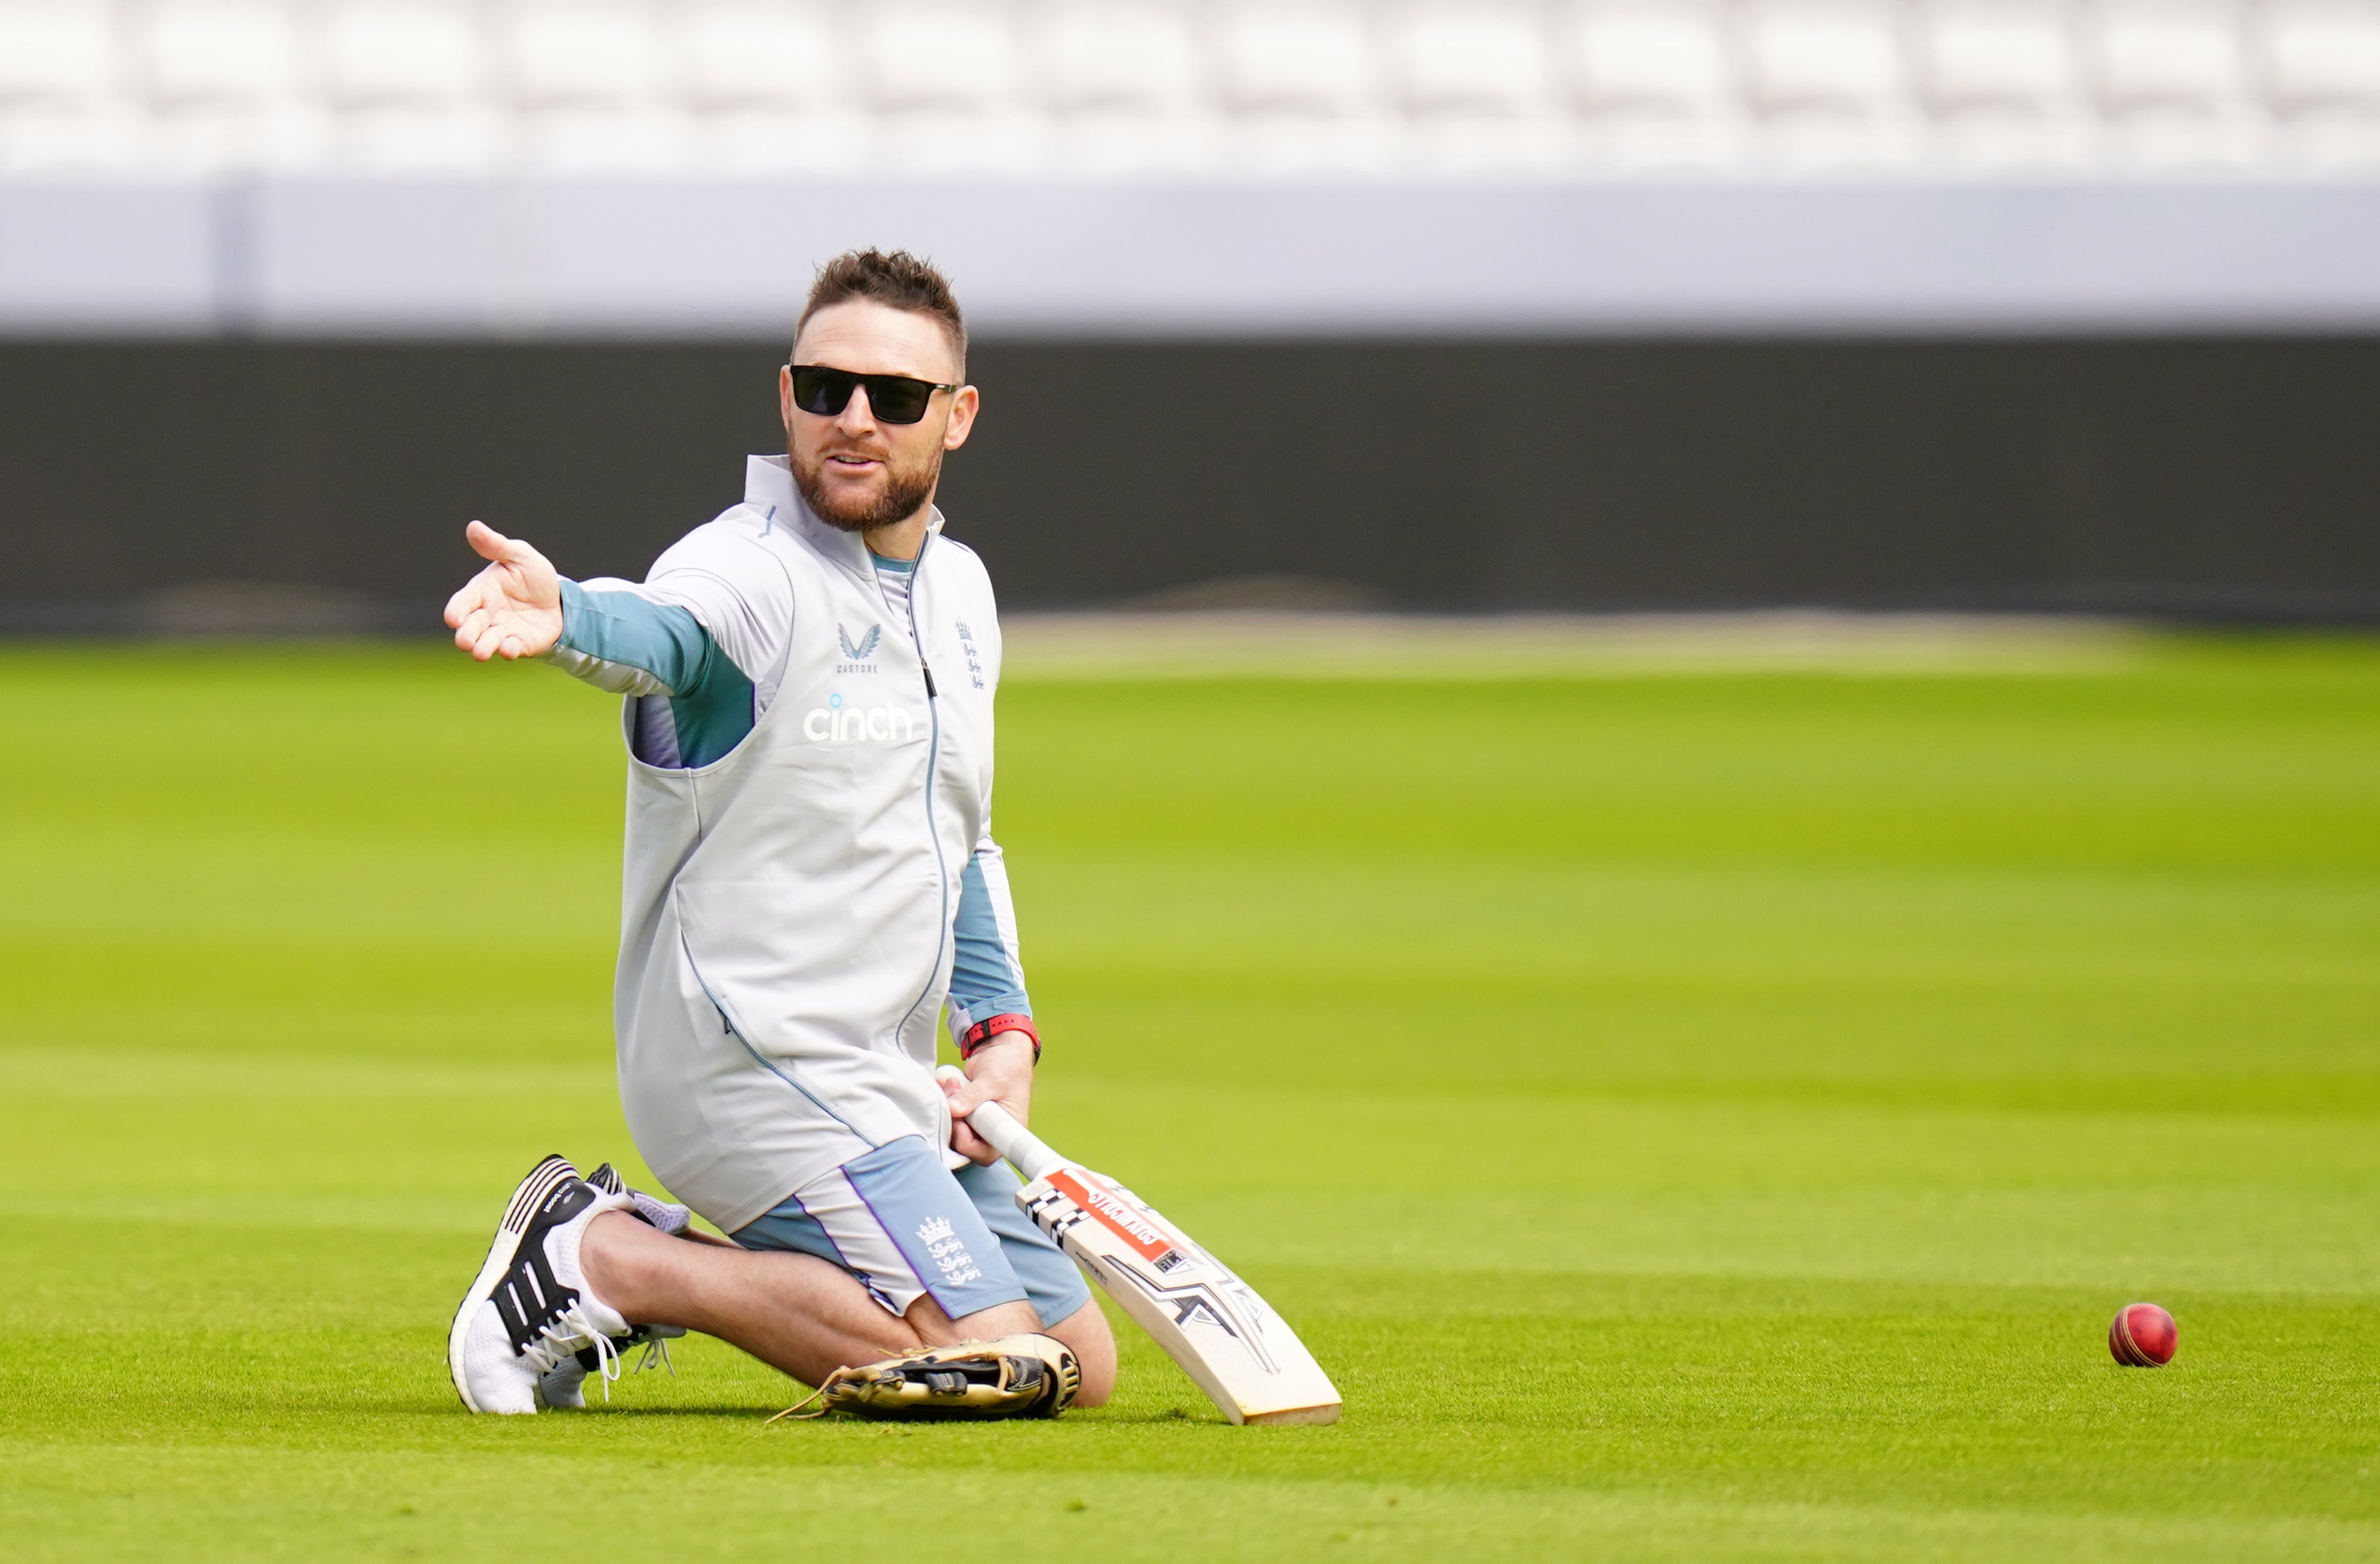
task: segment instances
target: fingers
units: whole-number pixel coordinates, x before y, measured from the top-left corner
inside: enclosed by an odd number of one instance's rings
[[[465,615],[455,633],[456,644],[480,662],[500,656],[509,661],[529,654],[529,648],[521,636],[521,627],[513,614],[476,609]]]
[[[510,551],[525,546],[497,532],[483,522],[474,519],[467,525],[466,539],[470,547],[482,557],[492,561],[503,562],[516,557]]]
[[[486,656],[476,649],[494,620],[493,609],[500,604],[500,600],[492,603],[482,574],[476,577],[450,599],[444,612],[445,623],[454,630],[456,648],[484,661]]]
[[[451,628],[461,629],[468,616],[476,611],[483,611],[488,601],[486,575],[484,571],[475,576],[449,599],[444,611],[444,621]]]
[[[444,622],[455,630],[457,647],[485,661],[487,656],[473,649],[489,625],[508,602],[502,580],[497,576],[497,565],[483,568],[450,598],[444,612]]]
[[[951,1104],[953,1117],[963,1117],[983,1099],[986,1094],[972,1080],[961,1073],[961,1067],[944,1067],[937,1073],[936,1080]]]
[[[560,636],[560,581],[550,562],[525,541],[505,537],[476,519],[466,527],[467,540],[479,554],[492,562],[448,600],[445,621],[455,631],[457,646],[482,662],[499,655],[508,661],[540,654]]]
[[[524,574],[545,562],[519,540],[506,540],[475,521],[472,541],[484,553],[493,551],[520,556],[528,565],[505,559],[488,565],[448,600],[443,617],[454,631],[456,647],[481,661],[499,656],[509,661],[535,654],[540,648],[533,642],[550,643],[559,629],[558,621],[550,634],[534,617],[535,592],[525,596],[516,589]],[[522,616],[525,604],[533,607],[529,619]]]
[[[556,640],[552,630],[538,624],[534,616],[525,616],[503,606],[495,609],[473,607],[454,622],[455,646],[482,662],[497,656],[508,661],[540,655]]]
[[[953,1126],[952,1147],[976,1164],[988,1166],[999,1160],[999,1155],[993,1148],[962,1121],[954,1119]]]
[[[954,1120],[962,1119],[990,1095],[971,1079],[958,1078],[938,1078],[938,1082],[951,1104],[951,1110]]]
[[[475,519],[467,526],[466,536],[472,548],[483,557],[498,564],[548,570],[552,568],[541,553],[524,540],[508,538]]]
[[[992,1095],[973,1082],[962,1079],[938,1077],[938,1082],[950,1100],[953,1117],[951,1146],[976,1164],[988,1166],[999,1160],[999,1154],[965,1123],[965,1116]]]

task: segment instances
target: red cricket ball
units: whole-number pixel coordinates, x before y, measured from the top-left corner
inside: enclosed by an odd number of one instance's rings
[[[2178,1349],[2178,1327],[2173,1317],[2165,1308],[2151,1303],[2135,1303],[2119,1309],[2109,1328],[2108,1348],[2118,1364],[2127,1366],[2155,1367],[2168,1364]]]

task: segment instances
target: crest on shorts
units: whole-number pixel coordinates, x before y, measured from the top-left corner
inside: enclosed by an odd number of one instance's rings
[[[855,643],[844,627],[838,621],[837,627],[839,643],[845,657],[854,661],[864,661],[871,656],[880,642],[881,631],[880,624],[870,627],[860,640]]]

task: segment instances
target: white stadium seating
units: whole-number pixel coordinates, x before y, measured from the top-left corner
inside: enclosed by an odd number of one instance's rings
[[[1755,107],[1766,115],[1814,114],[1879,121],[1902,112],[1909,87],[1901,33],[1901,8],[1888,0],[1755,0],[1740,11],[1739,34],[1747,67],[1747,84]]]
[[[1212,91],[1214,75],[1196,14],[1179,0],[1055,0],[1027,12],[1024,32],[1036,92],[1052,118],[1050,171],[1066,176],[1122,175],[1172,176],[1214,166],[1221,127]]]
[[[2264,45],[2259,61],[2264,103],[2312,153],[2336,144],[2349,157],[2371,147],[2372,132],[2380,127],[2380,0],[2265,0]]]
[[[306,329],[725,329],[776,307],[786,257],[897,233],[967,256],[987,318],[1027,326],[1309,329],[1327,322],[2011,321],[2380,318],[2380,0],[0,0],[0,331],[179,319]]]
[[[0,9],[0,103],[13,107],[29,103],[87,103],[114,96],[127,87],[121,59],[121,37],[110,10],[78,0],[18,0]]]
[[[1158,115],[1192,112],[1200,106],[1206,86],[1197,32],[1187,8],[1180,5],[1136,3],[1132,0],[1075,0],[1041,8],[1033,50],[1039,66],[1039,88],[1055,112],[1123,112]]]
[[[1978,114],[2047,118],[2077,109],[2085,86],[2070,8],[2054,0],[1935,0],[1918,10],[1912,20],[1917,82],[1937,115],[1946,116]]]
[[[1635,112],[1687,119],[1719,116],[1739,105],[1724,9],[1714,4],[1665,3],[1661,0],[1581,0],[1565,18],[1570,67],[1580,107],[1590,115]]]
[[[1576,0],[1556,14],[1555,47],[1570,101],[1581,118],[1580,162],[1621,171],[1728,166],[1742,161],[1754,143],[1726,9],[1714,0]]]
[[[501,162],[509,147],[510,115],[500,109],[489,45],[471,0],[329,0],[318,12],[316,43],[321,92],[339,121],[338,163],[377,171],[486,168]]]
[[[128,169],[139,166],[148,156],[150,113],[113,11],[80,0],[18,0],[0,9],[0,167],[11,164],[90,171]]]
[[[1947,173],[2053,164],[2116,172],[2325,158],[2380,163],[2380,0],[0,0],[0,173],[80,166],[370,168],[414,158],[646,172],[802,164],[820,147],[864,143],[879,119],[893,143],[928,157],[939,131],[960,167],[983,164],[985,139],[1002,144],[992,164],[1018,175],[1196,174],[1223,181],[1317,165],[1390,178],[1426,174],[1450,124],[1489,151],[1499,127],[1538,172],[1622,173],[1676,157],[1757,173],[1888,165]]]
[[[1525,115],[1545,111],[1551,103],[1552,63],[1540,15],[1534,6],[1483,0],[1436,0],[1402,8],[1389,18],[1388,34],[1402,102],[1409,113]]]
[[[320,16],[321,86],[328,101],[340,109],[355,112],[395,105],[438,111],[477,101],[491,87],[480,32],[472,7],[462,0],[334,0]]]
[[[1750,0],[1739,10],[1738,31],[1751,104],[1766,127],[1766,147],[1780,162],[1791,164],[1907,165],[1920,154],[1919,130],[1905,43],[1903,7],[1890,0]]]

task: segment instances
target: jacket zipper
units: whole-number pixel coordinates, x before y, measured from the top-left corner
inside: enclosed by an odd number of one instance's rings
[[[934,814],[934,789],[939,759],[939,716],[938,697],[917,623],[917,598],[922,583],[923,556],[930,547],[932,535],[929,530],[921,543],[912,569],[906,606],[913,644],[919,657],[925,687],[929,698],[929,748],[924,788],[925,821],[936,857],[941,902],[937,951],[925,985],[895,1029],[894,1043],[930,992],[945,945],[951,936],[950,877]]]

